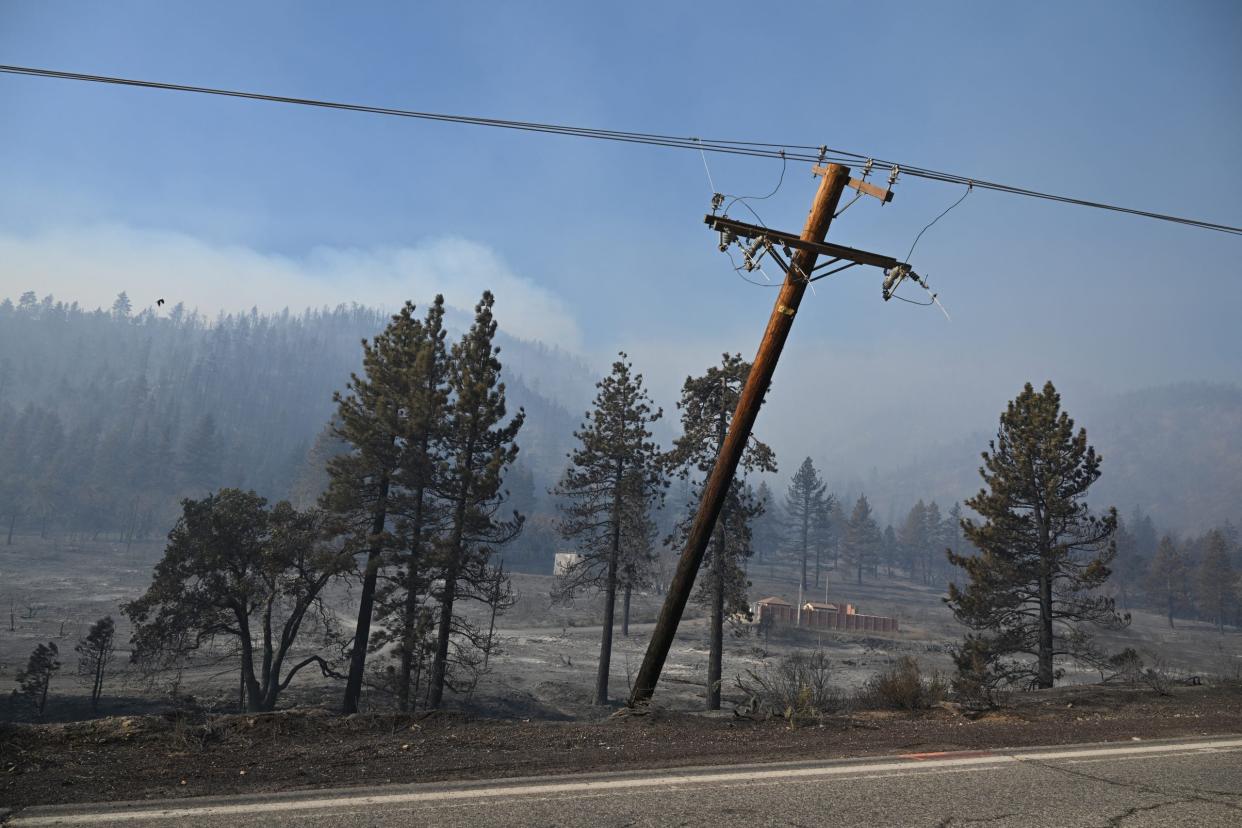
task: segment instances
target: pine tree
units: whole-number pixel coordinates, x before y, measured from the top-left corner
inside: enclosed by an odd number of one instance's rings
[[[328,466],[330,484],[321,499],[321,506],[329,515],[329,527],[350,555],[365,555],[357,621],[343,703],[344,713],[357,713],[362,688],[378,575],[387,553],[397,545],[391,530],[394,476],[399,472],[404,448],[400,441],[406,429],[406,403],[411,398],[410,367],[415,365],[427,339],[423,325],[413,317],[414,306],[408,302],[383,331],[370,342],[363,340],[363,377],[352,373],[347,392],[333,395],[337,406],[334,435],[349,447],[349,451],[332,457]]]
[[[1083,497],[1100,475],[1100,458],[1088,444],[1085,428],[1074,433],[1074,423],[1060,407],[1060,396],[1050,382],[1038,393],[1029,383],[1001,416],[997,438],[989,443],[980,473],[987,487],[965,503],[983,518],[981,523],[967,517],[961,523],[966,539],[982,553],[974,558],[949,552],[949,562],[963,569],[968,580],[964,589],[950,583],[947,602],[959,621],[988,637],[986,648],[1000,658],[1025,655],[1035,657],[1034,667],[1026,660],[999,660],[995,667],[1007,681],[1029,680],[1040,688],[1051,687],[1058,674],[1053,665],[1057,656],[1090,654],[1090,637],[1083,624],[1119,627],[1130,620],[1117,614],[1112,600],[1095,592],[1107,581],[1115,551],[1112,541],[1117,513],[1111,509],[1102,517],[1092,515]]]
[[[902,523],[899,533],[899,541],[911,580],[920,580],[925,585],[930,582],[930,574],[926,569],[927,558],[924,552],[930,543],[927,515],[927,507],[921,498],[911,509]]]
[[[1134,536],[1135,548],[1138,557],[1148,559],[1155,556],[1161,538],[1150,515],[1145,513],[1136,505],[1133,510],[1132,517],[1129,523],[1129,528]]]
[[[1165,608],[1167,619],[1171,629],[1175,628],[1174,615],[1176,610],[1186,597],[1186,579],[1188,568],[1185,559],[1171,536],[1166,535],[1160,541],[1148,569],[1146,579],[1146,590],[1152,600]]]
[[[432,546],[444,520],[444,504],[434,497],[438,470],[445,461],[443,444],[446,409],[449,401],[448,375],[450,366],[445,341],[443,296],[436,296],[412,345],[418,351],[407,365],[402,384],[407,396],[402,400],[398,462],[390,489],[390,517],[399,520],[389,558],[391,575],[377,592],[376,618],[383,623],[370,642],[372,650],[393,644],[396,661],[393,677],[400,710],[411,710],[412,673],[430,651],[428,636],[434,626],[429,611],[420,601],[430,586],[429,572]]]
[[[223,449],[215,418],[210,412],[200,418],[183,446],[179,465],[182,489],[195,494],[212,490],[220,481]]]
[[[662,411],[654,407],[644,388],[642,374],[635,374],[623,352],[608,375],[599,381],[592,409],[586,412],[584,422],[575,433],[578,445],[569,456],[570,463],[552,494],[558,497],[561,517],[557,528],[562,538],[573,543],[580,560],[563,574],[557,593],[565,597],[584,587],[603,590],[604,611],[594,704],[607,705],[616,596],[619,585],[631,586],[640,577],[650,554],[650,509],[662,502],[666,480],[659,447],[652,441],[651,425],[662,417]]]
[[[709,606],[709,652],[706,701],[707,710],[719,709],[722,672],[724,618],[729,611],[744,610],[747,605],[747,584],[743,564],[752,552],[750,523],[759,513],[753,494],[743,479],[735,477],[728,490],[702,564],[705,575],[701,582],[701,596]],[[683,432],[668,456],[669,465],[681,476],[691,478],[696,492],[696,504],[716,462],[751,367],[739,354],[723,354],[720,366],[712,366],[702,376],[686,378],[678,404]],[[752,435],[738,464],[744,473],[777,471],[775,457],[769,446]],[[684,542],[695,516],[688,513],[676,532],[678,544]]]
[[[872,515],[872,510],[865,495],[861,495],[856,502],[846,527],[844,548],[846,560],[856,572],[857,584],[862,585],[864,571],[870,567],[876,559],[882,539],[878,526]]]
[[[886,575],[891,579],[894,575],[895,568],[899,565],[901,558],[901,548],[896,531],[892,525],[887,524],[883,533],[882,548],[882,555],[886,570]]]
[[[78,671],[79,677],[91,683],[91,702],[93,712],[97,714],[107,668],[112,658],[114,651],[115,626],[112,618],[108,615],[94,623],[90,628],[87,635],[75,646],[75,651],[79,654]]]
[[[925,544],[922,550],[923,568],[926,573],[926,583],[935,587],[941,584],[941,576],[944,572],[946,559],[944,555],[947,546],[945,528],[939,506],[934,500],[927,504],[925,515]]]
[[[955,502],[950,508],[947,516],[943,525],[943,533],[942,542],[952,551],[957,554],[966,554],[965,541],[961,528],[962,512],[960,503]]]
[[[35,710],[36,716],[41,718],[45,709],[51,679],[61,666],[58,656],[58,647],[53,641],[46,644],[39,644],[31,654],[25,669],[17,674],[16,678],[18,685],[17,695],[25,698]]]
[[[126,292],[123,291],[117,295],[111,308],[112,314],[116,319],[127,320],[130,318],[132,311],[132,304]]]
[[[1117,555],[1113,565],[1114,579],[1123,608],[1129,608],[1131,601],[1131,594],[1138,584],[1149,562],[1140,554],[1138,539],[1130,530],[1130,523],[1119,518],[1115,539]]]
[[[623,484],[626,494],[622,499],[625,507],[621,520],[621,564],[618,573],[622,590],[622,614],[621,629],[623,637],[628,637],[631,614],[631,604],[633,592],[653,585],[658,554],[657,549],[658,528],[652,513],[654,505],[643,500],[640,490],[645,484],[642,472],[631,470]]]
[[[840,558],[843,550],[845,532],[844,529],[848,521],[848,517],[845,513],[840,497],[834,494],[830,494],[825,497],[828,504],[828,517],[832,540],[832,567],[834,571],[841,570]]]
[[[506,424],[506,390],[500,379],[501,365],[494,342],[497,326],[493,314],[494,296],[486,290],[475,309],[475,320],[459,342],[454,344],[450,355],[449,386],[451,398],[443,425],[444,458],[436,475],[437,494],[446,504],[445,530],[437,552],[442,585],[438,594],[439,616],[427,705],[433,709],[440,707],[446,685],[451,687],[450,660],[477,676],[472,651],[492,644],[463,617],[454,616],[454,608],[458,598],[485,601],[494,593],[495,572],[488,565],[494,551],[518,536],[524,518],[514,512],[509,519],[498,516],[507,495],[502,486],[504,475],[518,456],[516,437],[526,418],[521,408]],[[453,651],[454,635],[463,643]]]
[[[836,497],[832,494],[827,494],[815,512],[811,528],[811,543],[814,550],[815,563],[814,572],[814,585],[817,591],[820,585],[821,573],[826,567],[828,558],[832,552],[841,528],[832,523],[832,507]],[[826,586],[827,577],[825,573],[823,577]]]
[[[809,455],[795,473],[787,490],[784,510],[787,522],[787,538],[800,563],[800,581],[803,594],[808,590],[808,563],[813,544],[813,529],[817,515],[825,508],[831,508],[830,499],[825,497],[826,486],[820,477]]]
[[[1219,631],[1223,633],[1225,620],[1228,614],[1237,605],[1237,573],[1233,570],[1228,553],[1228,545],[1224,534],[1219,530],[1214,529],[1207,534],[1205,552],[1196,574],[1199,609],[1214,621]]]
[[[766,563],[770,563],[776,549],[780,543],[780,535],[779,518],[774,496],[766,481],[760,481],[755,491],[755,498],[762,511],[760,516],[755,519],[752,530],[756,561]]]

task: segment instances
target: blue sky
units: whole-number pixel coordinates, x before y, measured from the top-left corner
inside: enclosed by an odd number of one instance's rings
[[[790,3],[762,11],[754,3],[82,3],[0,0],[0,62],[418,109],[711,137],[830,145],[998,181],[1241,225],[1242,7],[1235,3]],[[354,300],[386,304],[444,289],[459,302],[491,283],[516,332],[556,340],[602,365],[608,353],[627,349],[668,400],[678,380],[727,349],[752,354],[773,296],[734,277],[701,221],[711,193],[696,153],[23,77],[0,76],[0,295],[32,289],[96,303],[124,288],[142,305],[163,295],[215,310]],[[879,272],[860,269],[819,284],[803,307],[772,397],[776,425],[811,433],[829,459],[842,434],[892,413],[903,453],[945,424],[989,422],[1024,381],[1050,379],[1080,395],[1180,380],[1242,381],[1237,319],[1242,303],[1238,237],[977,191],[922,239],[912,262],[930,277],[954,317],[879,299]],[[832,227],[831,240],[901,256],[921,227],[961,194],[947,185],[902,178],[891,206],[864,199]],[[805,167],[790,166],[778,195],[756,205],[768,224],[798,230],[815,185]],[[781,171],[774,161],[708,157],[718,189],[743,194],[768,192]],[[835,430],[817,425],[830,408]]]

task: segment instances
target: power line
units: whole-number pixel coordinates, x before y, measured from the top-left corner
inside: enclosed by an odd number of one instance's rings
[[[961,204],[972,191],[972,187],[969,184],[961,197],[939,214],[930,222],[924,227],[920,231],[913,241],[907,254],[903,261],[909,263],[910,257],[918,243],[921,239],[925,232],[929,229],[948,213]]]
[[[168,83],[0,64],[1,73],[202,94],[435,121],[613,141],[800,162],[854,164],[867,159],[877,165],[898,168],[901,174],[922,179],[958,184],[1015,195],[1109,211],[1242,236],[1242,227],[1159,213],[1041,191],[905,164],[868,155],[834,148],[795,144],[699,138],[491,118],[430,112]]]

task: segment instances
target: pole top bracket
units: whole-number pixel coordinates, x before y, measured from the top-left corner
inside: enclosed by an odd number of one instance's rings
[[[891,189],[897,178],[898,171],[895,167],[889,177],[888,185],[883,188],[865,181],[872,170],[873,162],[869,159],[864,167],[862,178],[849,178],[847,186],[856,190],[861,194],[869,195],[876,198],[885,204],[892,202],[894,195]],[[828,171],[828,166],[817,164],[812,167],[812,172],[814,176],[826,175]]]

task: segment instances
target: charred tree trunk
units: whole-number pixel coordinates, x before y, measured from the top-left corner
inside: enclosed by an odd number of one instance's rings
[[[615,605],[618,582],[617,573],[617,552],[615,547],[610,557],[606,582],[604,612],[599,663],[597,673],[594,704],[607,706]]]
[[[1039,589],[1039,600],[1040,606],[1038,668],[1037,684],[1039,688],[1044,689],[1053,687],[1054,680],[1053,659],[1052,579],[1046,571],[1040,574]]]
[[[367,557],[353,647],[350,656],[350,665],[343,705],[343,713],[350,714],[358,712],[364,673],[376,584],[383,548],[382,535],[386,523],[389,479],[386,473],[381,479],[372,524],[372,537]]]
[[[415,495],[414,514],[411,529],[412,538],[409,560],[407,566],[407,578],[403,609],[403,631],[398,672],[398,707],[403,712],[410,712],[410,683],[413,666],[418,609],[418,592],[415,584],[418,563],[421,555],[424,501],[424,491],[420,488]]]
[[[451,641],[452,625],[458,570],[455,561],[444,573],[444,584],[440,600],[440,614],[437,635],[437,647],[432,667],[431,684],[429,688],[428,705],[429,709],[438,709],[442,702],[444,687],[447,678],[448,658]]]

